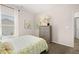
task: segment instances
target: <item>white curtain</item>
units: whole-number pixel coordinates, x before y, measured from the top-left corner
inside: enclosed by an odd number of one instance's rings
[[[1,27],[0,32],[1,30],[0,34],[4,36],[10,35],[14,35],[14,18],[15,20],[14,15],[14,9],[11,8],[7,6],[3,5],[1,5],[1,17],[0,24],[1,22],[0,26],[1,24],[0,29]]]

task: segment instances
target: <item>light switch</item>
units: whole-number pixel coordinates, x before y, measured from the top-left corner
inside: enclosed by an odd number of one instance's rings
[[[69,29],[69,26],[64,27],[67,29]]]

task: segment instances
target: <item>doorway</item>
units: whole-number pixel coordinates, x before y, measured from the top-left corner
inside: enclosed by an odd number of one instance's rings
[[[75,17],[74,20],[74,48],[72,50],[73,53],[75,53],[79,54],[79,17]]]
[[[75,17],[74,21],[75,23],[75,27],[74,25],[75,31],[73,32],[75,32],[74,36],[76,37],[73,38],[78,39],[79,39],[79,17]]]

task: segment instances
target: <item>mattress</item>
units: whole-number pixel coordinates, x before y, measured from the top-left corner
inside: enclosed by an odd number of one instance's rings
[[[14,49],[13,48],[13,52],[10,53],[20,54],[18,53],[23,54],[38,54],[45,50],[47,51],[48,50],[48,46],[45,40],[41,38],[36,37],[31,35],[24,35],[26,36],[14,37],[5,37],[3,38],[3,42],[10,42]]]

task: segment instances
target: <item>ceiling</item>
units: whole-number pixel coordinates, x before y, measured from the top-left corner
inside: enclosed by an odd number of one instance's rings
[[[32,4],[28,5],[22,5],[23,7],[31,12],[36,13],[41,13],[45,11],[51,10],[52,6],[53,5],[46,5],[42,4],[44,5],[40,4],[38,5]]]
[[[18,6],[19,8],[23,8],[28,11],[33,13],[37,13],[35,14],[40,13],[41,13],[45,11],[50,11],[52,7],[52,5],[50,4],[17,4],[14,6]]]
[[[38,13],[43,13],[48,11],[51,11],[55,9],[56,10],[56,9],[59,9],[59,6],[61,6],[61,7],[64,6],[62,4],[59,5],[59,4],[13,4],[14,6],[16,6],[21,9],[23,8],[24,10],[26,10],[32,13],[38,14]],[[73,6],[77,6],[78,5],[72,4]],[[67,3],[66,5],[64,4],[65,6],[68,5],[69,6]],[[79,6],[79,5],[78,6]]]

